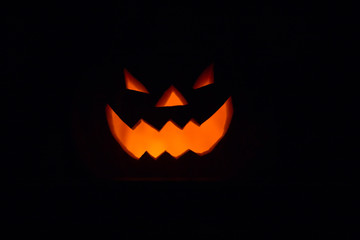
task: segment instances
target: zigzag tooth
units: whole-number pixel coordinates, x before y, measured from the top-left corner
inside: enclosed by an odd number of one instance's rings
[[[180,158],[182,156],[190,150],[188,149],[189,150],[181,151],[181,153],[176,153],[169,151],[165,151],[167,152],[173,157],[176,159]]]
[[[159,132],[165,131],[163,130],[165,129],[169,129],[180,130],[180,131],[182,130],[176,123],[171,120],[169,120],[161,129]]]
[[[149,151],[146,151],[153,159],[157,160],[165,151],[162,152],[158,154],[152,153],[149,152]]]
[[[185,130],[188,128],[191,128],[189,127],[196,125],[194,126],[200,127],[200,123],[199,125],[196,120],[192,119],[185,125],[186,126],[182,129]]]
[[[141,152],[143,153],[139,153],[134,154],[134,157],[138,160],[145,154],[145,151]],[[129,155],[133,155],[133,153],[135,153],[135,151],[131,152],[128,152]]]
[[[137,132],[142,130],[146,131],[150,129],[152,130],[150,131],[157,132],[156,128],[155,128],[151,125],[145,121],[141,119],[140,119],[137,124],[133,127],[133,131],[137,130],[135,131]]]
[[[138,121],[138,122],[131,127],[132,130],[136,130],[134,129],[138,128],[138,126],[144,121],[141,119],[139,120]]]

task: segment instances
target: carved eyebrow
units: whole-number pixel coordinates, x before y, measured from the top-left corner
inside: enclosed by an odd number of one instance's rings
[[[214,83],[214,69],[213,71],[214,64],[210,64],[202,73],[198,78],[193,86],[193,89],[197,89]]]
[[[138,91],[136,92],[141,92],[149,94],[148,90],[147,90],[143,84],[138,81],[125,67],[124,69],[124,73],[126,88],[129,90]]]

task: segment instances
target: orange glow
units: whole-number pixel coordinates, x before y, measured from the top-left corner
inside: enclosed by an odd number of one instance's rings
[[[187,102],[183,96],[181,94],[175,87],[171,86],[168,90],[167,89],[156,105],[156,107],[165,107],[178,106],[182,106],[187,104]]]
[[[198,78],[193,87],[193,89],[197,89],[214,83],[214,75],[213,64],[210,65],[210,66],[206,68],[203,72]]]
[[[233,110],[231,96],[210,118],[200,125],[192,118],[183,129],[179,128],[171,119],[164,125],[161,130],[158,130],[143,120],[142,119],[132,128],[122,121],[119,116],[115,113],[109,105],[106,106],[106,113],[109,126],[113,136],[123,149],[133,158],[138,159],[147,151],[155,160],[165,151],[175,158],[178,158],[190,150],[201,156],[211,152],[213,149],[226,133],[232,118]]]
[[[133,76],[125,69],[124,68],[124,72],[126,87],[127,89],[136,91],[145,93],[149,93],[147,89]]]

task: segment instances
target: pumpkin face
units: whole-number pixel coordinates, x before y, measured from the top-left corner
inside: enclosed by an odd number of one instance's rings
[[[227,132],[232,116],[233,110],[231,98],[229,96],[223,104],[213,113],[207,118],[203,122],[199,122],[192,117],[184,126],[180,126],[174,119],[169,118],[162,127],[158,129],[141,117],[134,126],[130,126],[122,119],[122,115],[118,115],[108,103],[106,106],[106,116],[110,131],[123,150],[134,159],[140,159],[146,152],[154,159],[156,159],[166,152],[177,159],[184,155],[186,152],[191,151],[201,156],[211,152]],[[191,105],[176,87],[171,85],[163,94],[153,107],[157,110],[159,108],[180,108]],[[198,78],[192,88],[195,91],[208,86],[214,84],[214,65],[210,64]],[[146,87],[138,80],[126,69],[124,69],[124,77],[126,89],[130,91],[135,91],[144,94],[150,94]],[[157,111],[153,111],[155,115]]]
[[[239,110],[238,97],[242,95],[235,89],[240,76],[234,70],[232,50],[227,31],[220,22],[216,22],[213,15],[209,18],[194,19],[188,15],[180,21],[178,17],[173,18],[167,13],[163,16],[152,12],[150,16],[135,20],[130,15],[121,27],[120,41],[115,44],[114,53],[89,71],[81,88],[91,83],[90,89],[79,95],[79,103],[75,129],[82,158],[91,171],[101,178],[120,180],[180,180],[224,179],[232,177],[237,169],[239,154],[237,144],[242,141],[242,135],[237,132]]]

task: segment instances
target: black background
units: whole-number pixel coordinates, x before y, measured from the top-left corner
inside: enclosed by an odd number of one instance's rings
[[[138,1],[125,2],[70,4],[55,2],[42,4],[28,3],[9,7],[6,13],[7,26],[5,52],[7,57],[3,95],[5,99],[5,128],[6,148],[3,167],[11,203],[4,218],[11,223],[68,223],[109,226],[122,231],[118,223],[124,221],[130,234],[141,232],[139,228],[151,233],[166,231],[176,233],[187,231],[191,234],[206,236],[216,233],[240,236],[244,233],[265,234],[273,229],[296,228],[295,235],[303,233],[302,229],[311,229],[318,235],[338,232],[347,236],[351,227],[356,225],[355,214],[356,175],[358,164],[350,151],[356,142],[348,141],[353,131],[349,127],[355,114],[350,112],[354,103],[354,89],[347,87],[346,80],[355,78],[349,70],[355,65],[355,49],[351,47],[357,41],[350,7],[309,3],[290,3],[242,2],[237,6],[224,3],[188,4],[181,2],[171,4],[205,11],[193,11],[202,19],[211,19],[212,14],[225,19],[230,27],[234,70],[243,76],[237,87],[247,101],[247,110],[255,119],[254,136],[265,136],[253,159],[243,167],[242,176],[229,182],[110,182],[95,178],[81,162],[73,134],[74,105],[79,101],[79,92],[86,92],[89,96],[101,83],[94,81],[84,85],[84,76],[96,67],[120,56],[121,29],[125,16],[136,16],[142,21],[141,12],[168,7],[165,3],[149,4],[145,7]]]

